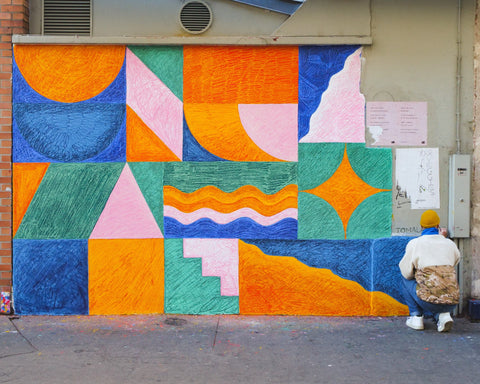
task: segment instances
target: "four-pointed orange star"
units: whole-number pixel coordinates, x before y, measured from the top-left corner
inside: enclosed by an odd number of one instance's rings
[[[368,197],[377,193],[390,190],[386,189],[379,189],[371,186],[362,180],[355,172],[352,168],[347,154],[346,145],[345,147],[344,156],[341,163],[333,175],[324,183],[312,189],[301,191],[318,196],[328,202],[336,211],[342,221],[346,239],[346,231],[349,219],[357,207],[362,202]]]

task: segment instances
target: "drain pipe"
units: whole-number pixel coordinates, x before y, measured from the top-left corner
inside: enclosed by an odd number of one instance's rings
[[[461,25],[462,4],[461,0],[458,0],[457,9],[457,34],[456,38],[457,50],[456,75],[456,153],[460,155],[461,149],[461,137],[460,133],[461,119],[461,69],[462,59],[461,50],[462,46],[461,31],[462,23]]]
[[[462,26],[461,20],[462,12],[462,1],[458,0],[457,7],[457,25],[456,42],[457,46],[456,69],[456,154],[461,154],[461,104],[461,74],[462,54],[461,50],[462,46],[461,30]],[[459,313],[463,313],[464,282],[463,273],[463,257],[462,257],[457,268],[457,273],[460,292],[460,298],[458,306],[455,312]],[[464,243],[463,238],[456,238],[454,240],[462,255],[464,254]]]

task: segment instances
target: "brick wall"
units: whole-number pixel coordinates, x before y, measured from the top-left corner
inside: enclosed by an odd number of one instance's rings
[[[12,223],[11,145],[12,141],[11,133],[12,97],[11,79],[12,75],[12,34],[23,34],[28,32],[29,0],[0,0],[0,291],[11,291],[12,261],[11,243]]]

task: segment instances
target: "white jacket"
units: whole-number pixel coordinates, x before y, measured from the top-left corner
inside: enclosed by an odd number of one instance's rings
[[[399,264],[401,274],[408,280],[414,279],[416,269],[422,269],[429,266],[440,265],[447,265],[456,266],[461,258],[460,253],[455,243],[451,240],[440,235],[424,235],[411,240],[407,245],[405,253]]]

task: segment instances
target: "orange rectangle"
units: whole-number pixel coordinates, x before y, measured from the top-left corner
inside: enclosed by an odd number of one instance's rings
[[[271,104],[292,103],[298,103],[298,47],[186,47],[184,49],[184,103],[191,103]]]
[[[89,240],[88,264],[89,268],[89,314],[101,315],[142,314],[163,313],[164,307],[164,239],[140,239],[98,240]]]

